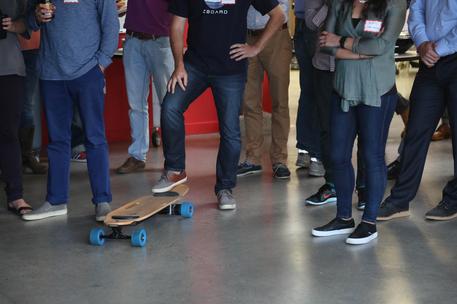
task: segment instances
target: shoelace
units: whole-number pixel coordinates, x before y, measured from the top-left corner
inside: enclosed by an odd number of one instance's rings
[[[438,207],[442,207],[444,209],[448,210],[449,208],[449,203],[447,201],[443,200],[438,204]]]
[[[160,178],[159,181],[159,183],[163,181],[166,181],[164,182],[168,181],[168,178],[167,173],[163,173]]]
[[[222,196],[226,196],[230,198],[234,197],[233,196],[231,192],[227,190],[222,190],[218,193],[218,197],[221,198]]]
[[[247,160],[241,163],[242,168],[243,167],[250,167],[254,165],[252,164],[248,161]]]

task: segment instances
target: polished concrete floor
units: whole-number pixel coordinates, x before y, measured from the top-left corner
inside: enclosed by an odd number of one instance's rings
[[[141,225],[149,232],[149,242],[145,248],[132,248],[128,241],[109,241],[103,248],[88,245],[88,231],[95,226],[85,165],[72,164],[71,198],[68,216],[36,222],[24,222],[1,208],[0,215],[2,241],[0,245],[0,303],[40,303],[44,304],[63,303],[264,304],[288,304],[383,303],[402,304],[425,303],[457,303],[457,245],[457,220],[446,222],[427,222],[422,215],[440,200],[442,187],[452,174],[451,142],[432,143],[420,191],[413,203],[411,218],[378,224],[379,239],[367,245],[355,247],[346,245],[343,237],[315,239],[310,236],[311,228],[326,222],[335,215],[335,206],[309,207],[303,201],[323,183],[322,179],[308,177],[306,170],[295,170],[295,129],[292,128],[289,142],[291,181],[272,180],[269,162],[266,155],[264,161],[265,170],[262,175],[240,178],[235,193],[239,203],[237,211],[221,212],[217,210],[213,189],[218,135],[190,136],[187,141],[188,171],[191,189],[188,198],[196,204],[197,209],[193,220],[159,215]],[[118,206],[128,200],[150,193],[151,183],[159,177],[162,160],[159,150],[151,150],[146,173],[119,176],[112,173],[113,205]],[[45,196],[45,177],[25,176],[26,197],[37,207]],[[395,116],[387,148],[387,161],[394,159],[402,126],[399,118]],[[126,156],[126,143],[111,145],[111,168],[121,164]],[[407,94],[414,71],[403,70],[399,81],[401,89]],[[295,111],[297,96],[297,73],[292,72],[291,113]],[[354,215],[358,220],[360,213],[354,209]]]

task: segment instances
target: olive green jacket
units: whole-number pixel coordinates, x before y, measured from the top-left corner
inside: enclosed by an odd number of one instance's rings
[[[378,107],[381,105],[381,96],[388,92],[395,84],[395,64],[394,53],[396,41],[404,25],[406,13],[406,0],[389,0],[384,16],[376,16],[374,12],[368,11],[365,16],[354,29],[352,21],[352,3],[344,0],[333,0],[327,21],[326,30],[344,37],[354,37],[352,52],[359,54],[373,56],[369,59],[357,60],[345,60],[337,59],[334,86],[335,91],[342,97],[342,111],[348,111],[350,106],[355,106],[361,104]],[[377,32],[370,32],[366,25],[374,22],[382,22],[381,30]],[[326,52],[335,55],[338,48],[326,48]]]

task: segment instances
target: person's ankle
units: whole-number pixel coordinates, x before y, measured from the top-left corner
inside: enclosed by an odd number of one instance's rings
[[[350,221],[354,219],[352,217],[348,218],[346,218],[340,217],[341,220],[346,221]]]

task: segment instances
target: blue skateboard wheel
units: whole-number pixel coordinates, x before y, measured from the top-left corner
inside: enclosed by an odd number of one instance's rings
[[[193,216],[194,211],[194,207],[192,203],[190,202],[183,202],[180,206],[180,212],[181,216],[182,216],[186,218],[192,218]]]
[[[91,245],[99,246],[103,246],[105,242],[105,239],[103,238],[104,234],[104,230],[101,228],[94,228],[90,231],[90,235],[89,240]]]
[[[131,245],[135,247],[144,247],[147,241],[147,236],[146,231],[144,228],[140,228],[142,229],[135,230],[132,235],[131,238]]]

